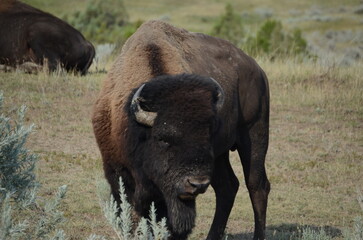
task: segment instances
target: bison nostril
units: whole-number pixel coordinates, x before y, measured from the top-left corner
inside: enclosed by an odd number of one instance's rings
[[[183,200],[194,200],[198,194],[204,193],[207,189],[210,183],[210,178],[207,176],[201,176],[197,177],[193,176],[189,176],[189,177],[184,178],[182,185],[178,189],[178,197]]]
[[[190,186],[194,188],[194,192],[197,193],[204,193],[208,187],[210,183],[210,181],[208,177],[191,177],[187,179],[187,181],[190,185]]]

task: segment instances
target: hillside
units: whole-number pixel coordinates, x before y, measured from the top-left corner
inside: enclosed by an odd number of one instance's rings
[[[123,2],[129,14],[130,21],[157,19],[161,19],[169,22],[179,27],[185,28],[191,31],[209,33],[217,18],[222,14],[227,3],[231,3],[235,11],[243,17],[246,23],[247,31],[253,33],[259,25],[269,18],[280,20],[286,29],[291,29],[298,28],[302,30],[304,36],[308,41],[310,50],[322,58],[326,59],[337,58],[338,62],[343,65],[348,65],[355,61],[363,58],[363,32],[362,28],[363,20],[363,3],[358,0],[345,0],[343,5],[339,0],[330,1],[326,0],[311,0],[296,2],[297,1],[278,0],[274,1],[264,0],[251,1],[203,0],[198,1],[190,0],[183,1],[171,0],[159,0],[153,1],[136,0]],[[54,14],[60,17],[75,11],[84,9],[87,5],[87,0],[74,1],[68,0],[61,1],[57,0],[26,0],[24,1]],[[116,7],[118,1],[113,1]],[[71,4],[72,8],[68,8]]]

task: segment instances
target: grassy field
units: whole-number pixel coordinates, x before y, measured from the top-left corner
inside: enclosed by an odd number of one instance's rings
[[[191,31],[208,32],[211,30],[211,24],[224,10],[226,4],[229,3],[233,5],[234,10],[238,13],[263,15],[265,10],[273,17],[285,21],[292,17],[297,17],[300,15],[308,15],[310,11],[330,11],[336,9],[346,8],[347,12],[341,11],[334,12],[334,15],[340,16],[332,22],[315,22],[314,24],[301,22],[300,21],[295,24],[290,23],[286,26],[297,27],[302,27],[303,30],[315,30],[320,29],[324,24],[330,27],[340,23],[340,27],[353,27],[360,28],[361,18],[355,18],[348,12],[356,8],[360,4],[360,0],[345,0],[343,5],[341,0],[312,0],[300,1],[278,0],[273,1],[267,0],[258,0],[252,1],[242,0],[238,1],[224,0],[186,0],[182,1],[174,0],[156,0],[152,1],[138,0],[122,0],[128,12],[131,21],[157,19],[161,18],[181,27],[186,28]],[[67,13],[73,12],[84,9],[88,0],[71,1],[73,0],[65,0],[61,1],[57,0],[22,0],[51,13],[57,16],[61,16]],[[72,8],[68,7],[72,4]]]
[[[303,63],[288,59],[272,62],[262,58],[257,60],[269,76],[271,91],[271,138],[267,161],[267,170],[272,186],[268,211],[267,227],[272,239],[281,239],[306,226],[316,228],[323,227],[338,239],[343,229],[351,227],[354,217],[362,214],[357,199],[357,189],[362,190],[363,154],[362,133],[363,123],[362,70],[361,65],[346,67],[323,67],[309,62]],[[100,157],[92,132],[90,117],[93,103],[98,93],[103,74],[91,74],[85,77],[80,77],[64,74],[51,74],[26,75],[18,73],[0,73],[0,89],[4,91],[6,108],[10,110],[25,103],[28,107],[27,122],[36,124],[36,131],[29,139],[28,146],[40,156],[37,172],[38,178],[43,185],[41,194],[44,198],[55,191],[58,186],[67,184],[69,188],[68,194],[62,208],[68,221],[63,225],[70,239],[83,239],[91,233],[100,234],[109,237],[114,236],[111,228],[107,225],[100,209],[96,186],[104,181]],[[247,192],[242,180],[243,176],[238,158],[235,153],[230,153],[233,165],[242,184],[228,224],[227,233],[231,234],[230,239],[250,239],[253,229],[252,210]],[[207,193],[199,197],[197,226],[190,239],[200,239],[205,237],[213,216],[214,193],[210,188]]]
[[[116,10],[118,3],[123,3],[128,13],[129,21],[134,22],[139,20],[144,21],[152,19],[161,19],[179,27],[185,28],[190,31],[207,33],[211,33],[215,23],[224,12],[227,3],[231,4],[235,13],[242,17],[245,37],[254,36],[263,23],[268,19],[281,21],[284,31],[292,31],[297,28],[302,30],[302,35],[308,42],[308,47],[311,52],[319,57],[328,55],[340,59],[343,64],[349,64],[358,58],[363,59],[363,42],[362,17],[361,10],[363,6],[361,0],[313,0],[299,1],[277,0],[257,0],[253,1],[243,0],[236,1],[226,0],[187,0],[183,1],[171,0],[156,0],[152,1],[138,0],[103,0],[113,5]],[[74,1],[70,0],[22,0],[28,3],[51,13],[59,17],[69,16],[78,11],[85,11],[89,6],[89,0]],[[115,44],[122,39],[114,39]]]
[[[269,238],[275,240],[290,239],[306,226],[316,229],[322,227],[334,238],[341,239],[342,230],[352,227],[353,219],[363,214],[357,200],[357,190],[363,191],[363,77],[362,61],[347,67],[330,64],[320,65],[310,61],[302,62],[293,58],[271,61],[266,58],[261,57],[256,60],[266,72],[270,82],[271,100],[271,113],[270,144],[266,162],[268,175],[272,184],[267,217],[267,227]],[[36,130],[30,137],[27,147],[39,155],[37,171],[38,180],[42,183],[41,197],[49,197],[61,185],[68,184],[68,194],[62,206],[67,222],[62,226],[70,240],[84,239],[92,233],[103,235],[109,238],[115,237],[111,227],[107,225],[99,205],[98,186],[104,184],[100,155],[92,132],[91,117],[92,106],[98,94],[102,80],[107,74],[90,74],[84,77],[80,77],[65,73],[28,75],[19,73],[0,73],[0,90],[4,92],[6,110],[12,110],[24,104],[28,107],[26,124],[36,123]],[[226,1],[213,0],[187,1],[165,0],[150,1],[140,0],[125,0],[124,2],[132,20],[158,18],[168,19],[173,24],[195,31],[208,32],[212,27],[213,21],[223,12]],[[228,239],[252,239],[253,225],[253,216],[251,204],[244,184],[242,170],[237,155],[231,152],[231,161],[241,183],[238,195],[227,226]],[[233,3],[237,12],[253,12],[257,8],[266,8],[273,9],[273,15],[287,23],[291,15],[288,10],[308,11],[317,6],[324,9],[339,8],[341,1],[294,1],[280,0],[276,1],[258,0]],[[198,198],[198,214],[197,225],[190,239],[203,239],[206,235],[212,220],[214,212],[214,193],[210,188],[206,193]],[[340,20],[329,22],[294,22],[287,26],[292,28],[299,25],[306,32],[330,29],[359,29],[362,20],[337,12],[333,12]],[[26,0],[33,4],[57,15],[61,15],[69,10],[69,4],[75,10],[84,8],[86,1]],[[358,0],[344,1],[344,7],[350,10],[359,4]]]

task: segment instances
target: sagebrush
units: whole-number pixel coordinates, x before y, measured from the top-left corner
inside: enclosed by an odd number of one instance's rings
[[[24,125],[24,119],[26,107],[22,107],[9,112],[5,111],[3,104],[3,93],[0,93],[0,197],[0,240],[27,239],[27,240],[38,239],[57,239],[61,240],[65,237],[63,230],[58,229],[59,224],[64,221],[63,214],[59,209],[60,202],[65,196],[67,186],[61,186],[58,190],[53,199],[40,199],[37,195],[39,184],[36,179],[34,170],[38,159],[36,155],[30,152],[25,146],[27,139],[33,128],[33,125],[27,126]],[[12,117],[12,112],[15,112],[15,118]]]
[[[157,221],[156,210],[153,202],[150,208],[149,215],[148,219],[142,217],[137,223],[133,222],[133,209],[130,203],[128,202],[122,178],[120,178],[119,181],[120,188],[119,190],[121,202],[119,206],[112,196],[112,194],[109,201],[102,202],[101,205],[105,216],[111,226],[120,240],[167,240],[170,235],[166,225],[166,219],[162,217],[161,221]]]
[[[59,209],[61,202],[65,197],[67,189],[66,185],[59,187],[53,199],[45,198],[38,197],[39,184],[36,179],[35,172],[36,163],[38,160],[38,156],[30,152],[25,146],[27,140],[29,135],[32,131],[34,125],[24,126],[24,119],[26,110],[25,106],[12,111],[16,113],[14,120],[10,115],[15,115],[5,111],[3,107],[3,94],[0,92],[0,195],[0,240],[12,240],[16,239],[23,240],[33,240],[43,239],[62,240],[66,239],[66,235],[64,231],[58,228],[61,223],[65,221],[63,214]],[[151,240],[149,239],[162,240],[167,239],[169,235],[166,225],[166,219],[162,219],[159,223],[156,219],[156,210],[153,203],[150,210],[150,218],[147,220],[142,217],[135,230],[132,218],[132,208],[130,204],[127,200],[122,180],[120,178],[120,195],[122,202],[119,207],[112,197],[110,201],[101,203],[106,217],[115,231],[119,239],[126,240],[134,239],[143,240]],[[90,240],[105,239],[103,236],[92,234],[86,239]]]

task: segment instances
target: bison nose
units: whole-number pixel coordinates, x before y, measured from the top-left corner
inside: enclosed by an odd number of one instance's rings
[[[184,185],[180,195],[178,196],[182,199],[186,199],[184,200],[190,199],[194,199],[198,194],[203,193],[206,191],[210,183],[210,178],[207,176],[189,176],[191,177],[186,177],[183,182],[184,182],[183,186]]]
[[[193,190],[194,189],[196,193],[204,193],[207,189],[210,183],[210,181],[208,177],[192,177],[187,179],[188,185],[189,183]]]

